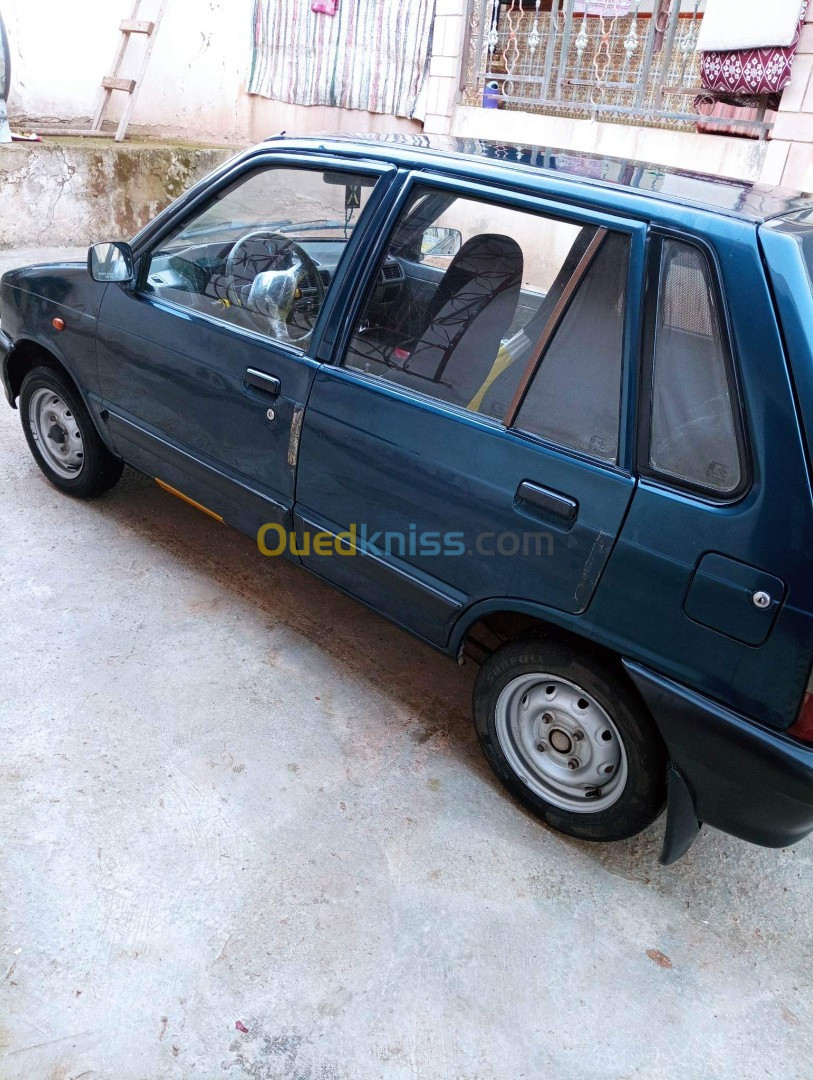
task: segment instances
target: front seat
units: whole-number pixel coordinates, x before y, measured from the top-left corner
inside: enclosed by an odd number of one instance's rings
[[[568,284],[596,234],[595,227],[584,225],[575,239],[556,277],[543,298],[535,314],[517,335],[509,342],[510,356],[495,379],[491,371],[487,384],[478,387],[479,411],[485,415],[501,418],[505,415],[520,379],[517,366],[524,370],[550,318],[560,301]]]
[[[521,289],[524,264],[523,253],[516,241],[503,234],[478,234],[463,245],[446,272],[428,309],[425,327],[401,368],[388,369],[384,378],[465,407],[483,383],[492,367],[503,338],[507,334],[515,315]]]

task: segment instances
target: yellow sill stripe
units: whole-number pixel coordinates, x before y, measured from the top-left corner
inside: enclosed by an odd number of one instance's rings
[[[172,487],[160,479],[155,477],[155,481],[160,488],[200,511],[220,523],[223,523],[223,518],[211,510]]]

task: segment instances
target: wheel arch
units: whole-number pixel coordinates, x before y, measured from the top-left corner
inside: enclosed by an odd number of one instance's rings
[[[82,389],[69,364],[56,351],[33,338],[19,338],[3,363],[3,378],[6,390],[6,395],[12,408],[16,409],[23,382],[28,373],[38,367],[43,366],[49,367],[68,381],[87,409],[90,419],[104,444],[113,454],[117,453],[105,425],[101,422],[97,410]]]
[[[496,598],[477,603],[464,611],[455,623],[450,637],[449,652],[458,657],[464,652],[477,661],[507,641],[529,634],[536,634],[567,643],[584,651],[611,661],[622,673],[624,657],[619,651],[597,642],[594,638],[578,632],[563,621],[557,621],[550,611],[531,602],[516,599]]]
[[[17,407],[17,402],[25,376],[37,366],[50,366],[69,379],[78,394],[83,396],[74,375],[61,357],[52,349],[31,338],[19,338],[4,362],[4,378],[10,403],[13,409]]]

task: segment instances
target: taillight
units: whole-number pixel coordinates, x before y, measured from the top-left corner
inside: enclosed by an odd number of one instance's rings
[[[798,739],[809,743],[813,743],[813,691],[809,688],[805,695],[801,711],[796,723],[788,731],[788,733]]]

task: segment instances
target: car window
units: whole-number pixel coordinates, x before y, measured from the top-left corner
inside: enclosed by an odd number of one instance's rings
[[[319,169],[273,167],[258,170],[220,192],[216,198],[153,249],[143,286],[147,293],[303,349],[307,343],[343,253],[376,182],[375,176]]]
[[[719,314],[707,258],[701,250],[684,242],[668,238],[662,248],[652,383],[652,406],[649,463],[652,470],[716,493],[730,493],[739,487],[742,477],[735,405]]]
[[[558,294],[594,233],[594,228],[418,185],[401,213],[345,357],[345,365],[461,407],[501,420]],[[499,394],[493,390],[500,376]]]
[[[620,424],[624,329],[630,245],[629,237],[610,232],[602,243],[545,353],[518,412],[515,425],[555,443],[609,463],[617,462]]]

